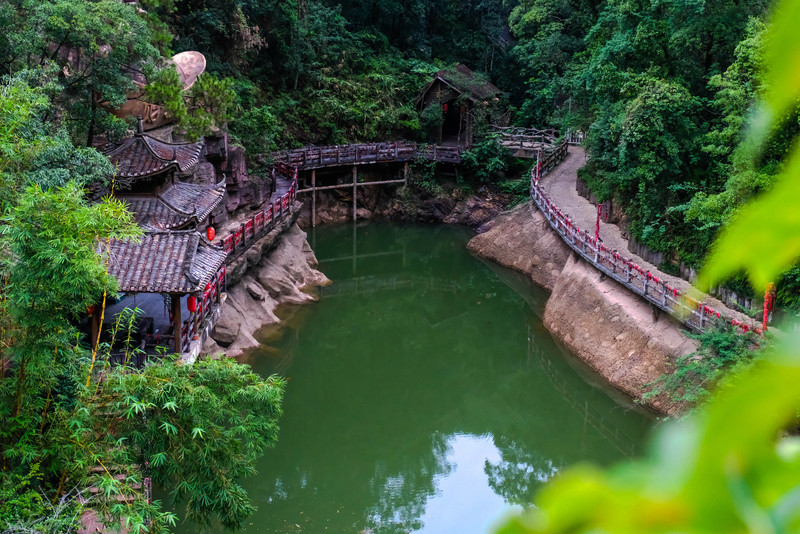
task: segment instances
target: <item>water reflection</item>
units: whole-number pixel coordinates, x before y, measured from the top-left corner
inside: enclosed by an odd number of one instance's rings
[[[318,304],[299,310],[291,327],[276,334],[248,360],[264,375],[278,370],[289,378],[279,444],[260,462],[259,475],[243,483],[259,508],[244,532],[338,532],[391,533],[484,532],[508,506],[525,506],[538,487],[564,467],[588,459],[606,464],[636,452],[650,421],[611,400],[604,390],[586,384],[541,325],[535,305],[546,297],[535,290],[528,302],[487,267],[464,251],[470,232],[459,228],[374,224],[356,229],[357,246],[353,246],[353,227],[320,228],[314,238],[322,269],[334,282]],[[184,524],[183,532],[216,532]],[[342,259],[341,250],[356,252]]]

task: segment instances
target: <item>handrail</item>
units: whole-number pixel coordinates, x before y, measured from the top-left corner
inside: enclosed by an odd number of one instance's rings
[[[254,243],[268,233],[290,213],[290,206],[296,197],[298,180],[298,169],[290,167],[282,162],[277,162],[273,169],[273,175],[292,176],[292,181],[288,192],[261,209],[252,217],[248,219],[227,236],[220,238],[219,243],[228,254],[225,262],[229,263],[238,257]]]
[[[354,164],[388,163],[413,161],[421,157],[427,159],[443,162],[460,163],[463,150],[461,146],[433,145],[418,145],[416,142],[400,141],[327,146],[312,146],[272,153],[273,159],[280,165],[297,169],[312,169]]]
[[[539,184],[540,178],[551,168],[566,157],[568,142],[564,141],[553,153],[542,160],[531,171],[531,197],[542,212],[549,224],[569,247],[591,265],[660,309],[675,317],[691,330],[703,332],[713,325],[732,324],[747,333],[752,327],[744,322],[726,317],[720,312],[673,287],[666,281],[658,278],[629,259],[602,244],[595,236],[581,229],[549,199]],[[761,330],[755,326],[754,331],[761,335]]]
[[[419,145],[405,141],[388,142],[319,147],[311,146],[293,150],[273,153],[274,164],[271,173],[273,177],[291,178],[292,182],[288,192],[244,222],[227,236],[220,238],[219,243],[228,254],[226,262],[231,262],[243,253],[256,241],[268,233],[289,214],[291,203],[295,200],[298,189],[298,178],[299,170],[355,164],[414,161],[419,158],[442,162],[460,163],[463,150],[460,146]]]
[[[504,127],[493,125],[493,130],[501,136],[503,145],[509,148],[517,147],[521,149],[531,149],[531,146],[526,147],[525,144],[533,145],[537,145],[546,151],[555,146],[556,141],[559,136],[558,131],[554,129],[546,129],[542,130],[535,128],[526,128],[515,126]]]

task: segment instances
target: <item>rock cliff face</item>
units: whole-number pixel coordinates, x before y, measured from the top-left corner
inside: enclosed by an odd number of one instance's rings
[[[404,190],[399,186],[359,187],[356,212],[358,220],[367,220],[379,217],[402,221],[460,224],[476,228],[500,214],[512,199],[511,195],[485,190],[477,194],[466,196],[444,192],[435,196],[419,191]],[[323,191],[317,193],[316,214],[316,224],[342,223],[352,220],[352,192],[348,189],[336,191]],[[310,226],[312,201],[307,193],[300,221],[304,227]]]
[[[519,205],[511,210],[500,215],[479,229],[480,234],[471,240],[468,245],[469,250],[484,258],[494,261],[504,266],[531,276],[533,282],[542,287],[552,290],[567,260],[571,254],[570,250],[550,228],[542,213],[530,201]]]
[[[316,269],[318,263],[306,239],[306,234],[294,222],[282,234],[278,240],[273,238],[274,248],[265,244],[262,248],[257,244],[248,252],[250,256],[229,283],[226,300],[222,307],[220,319],[203,349],[203,353],[212,355],[223,352],[229,356],[237,356],[245,350],[260,345],[253,335],[263,326],[280,322],[274,311],[280,304],[301,304],[313,301],[317,299],[303,290],[329,284],[327,277]],[[256,259],[255,254],[263,254]]]
[[[644,386],[669,370],[677,357],[695,352],[698,343],[688,337],[679,323],[663,313],[654,313],[654,308],[639,299],[628,290],[580,261],[555,233],[532,203],[528,202],[502,214],[484,228],[485,232],[472,239],[467,247],[477,255],[529,275],[535,283],[552,291],[545,308],[544,325],[571,350],[612,385],[634,399],[641,399]],[[671,414],[683,408],[663,396],[647,400],[646,405],[664,414]]]
[[[680,356],[694,352],[697,348],[697,341],[687,337],[679,323],[637,297],[624,287],[571,255],[555,283],[546,305],[544,317],[544,325],[585,362],[613,385],[634,399],[640,399],[644,385],[671,371],[671,364]],[[662,413],[675,414],[681,407],[663,395],[649,400],[648,405]]]

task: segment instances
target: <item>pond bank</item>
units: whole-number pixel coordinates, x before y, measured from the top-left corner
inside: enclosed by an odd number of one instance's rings
[[[582,263],[551,229],[533,203],[529,201],[499,216],[488,226],[488,230],[472,239],[467,248],[478,256],[529,275],[533,282],[551,292],[545,308],[544,325],[566,346],[613,386],[637,401],[642,401],[643,387],[671,369],[671,364],[680,356],[694,352],[698,343],[687,336],[678,322],[662,313],[655,313],[652,307],[612,280]],[[663,414],[675,414],[683,407],[662,395],[643,402],[647,406]]]
[[[203,347],[203,354],[213,355],[223,353],[230,357],[238,356],[245,350],[260,346],[253,335],[264,326],[281,322],[274,311],[282,304],[302,304],[317,300],[307,290],[329,284],[330,280],[316,269],[318,262],[307,240],[307,234],[298,227],[294,217],[252,247],[250,251],[231,267],[226,298],[221,310],[221,316],[209,339]]]

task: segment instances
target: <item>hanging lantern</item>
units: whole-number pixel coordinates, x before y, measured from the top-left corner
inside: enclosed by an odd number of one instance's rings
[[[90,315],[94,315],[95,311],[95,307],[96,306],[92,305],[87,308],[87,314]]]
[[[206,232],[208,240],[213,242],[215,238],[215,229],[211,226],[209,226]]]
[[[446,104],[443,104],[443,112],[446,113],[447,113],[449,108],[448,109],[448,104],[444,103]]]
[[[192,295],[188,297],[187,302],[187,307],[189,311],[189,312],[194,313],[197,309],[197,302],[196,297]]]

